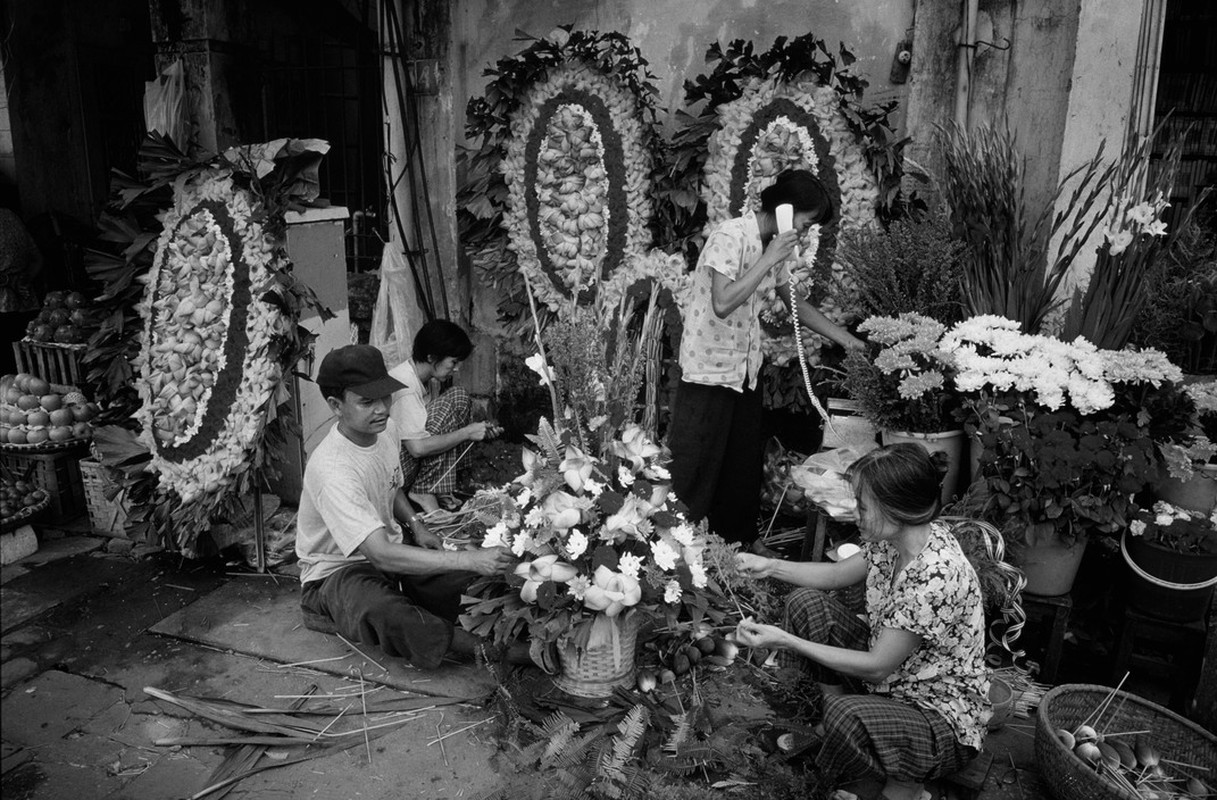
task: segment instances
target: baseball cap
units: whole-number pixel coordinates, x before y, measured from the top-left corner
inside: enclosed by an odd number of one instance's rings
[[[397,390],[404,388],[404,384],[388,375],[381,352],[372,345],[345,345],[332,351],[324,357],[318,370],[316,382],[321,386],[330,386],[352,391],[366,398],[375,399],[387,396]]]

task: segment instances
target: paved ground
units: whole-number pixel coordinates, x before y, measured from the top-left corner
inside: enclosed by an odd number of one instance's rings
[[[350,668],[321,671],[291,664],[236,636],[208,645],[208,638],[164,635],[205,608],[207,621],[228,619],[231,626],[250,625],[250,593],[278,596],[264,583],[253,589],[239,582],[271,582],[267,577],[234,576],[218,559],[204,564],[132,551],[128,542],[78,534],[43,539],[39,553],[3,569],[0,600],[3,634],[0,646],[4,756],[2,796],[7,799],[136,800],[190,797],[203,788],[226,751],[220,747],[164,747],[153,743],[164,738],[217,735],[222,729],[145,694],[144,686],[262,705],[284,703],[313,684],[323,693],[350,692],[357,683]],[[364,746],[262,773],[237,785],[228,797],[450,798],[475,796],[495,784],[491,713],[474,703],[439,708]],[[1030,720],[1018,720],[989,738],[986,748],[995,756],[979,796],[983,800],[1027,800],[1047,796],[1035,770]],[[378,696],[409,696],[427,691],[426,678],[402,672]],[[454,668],[436,676],[446,693],[483,691],[476,679]],[[285,633],[299,626],[289,606],[254,606]],[[338,653],[320,640],[314,659]],[[373,681],[376,673],[359,659],[360,671]],[[428,743],[469,725],[437,746]]]

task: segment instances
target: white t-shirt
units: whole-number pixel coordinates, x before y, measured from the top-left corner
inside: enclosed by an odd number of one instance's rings
[[[377,529],[386,528],[389,542],[402,543],[403,536],[393,512],[394,498],[404,482],[400,462],[399,434],[391,419],[388,427],[370,447],[361,447],[344,436],[335,425],[312,453],[306,466],[297,521],[296,551],[300,562],[302,583],[321,580],[346,565],[367,561],[358,551],[360,544]]]
[[[413,360],[408,360],[388,371],[389,375],[404,384],[404,388],[394,393],[391,417],[396,423],[400,432],[400,439],[405,440],[425,439],[432,435],[426,430],[427,416],[426,400],[428,392],[416,373]]]

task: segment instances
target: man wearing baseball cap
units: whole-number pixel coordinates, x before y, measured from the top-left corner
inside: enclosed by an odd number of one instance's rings
[[[316,380],[337,421],[312,454],[306,467],[298,517],[296,548],[301,565],[302,605],[306,628],[337,633],[351,640],[379,646],[387,655],[400,657],[421,668],[435,668],[447,653],[473,654],[483,641],[455,625],[462,591],[475,576],[501,573],[512,565],[512,555],[505,547],[445,552],[438,537],[427,529],[403,492],[398,435],[390,418],[392,394],[403,385],[387,373],[380,350],[368,345],[346,345],[324,356]],[[401,525],[409,529],[410,536],[404,538]]]

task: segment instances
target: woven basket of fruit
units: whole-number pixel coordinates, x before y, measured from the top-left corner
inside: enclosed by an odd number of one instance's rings
[[[0,449],[19,452],[48,452],[68,449],[90,441],[92,434],[91,422],[98,413],[98,406],[90,401],[74,386],[52,383],[29,373],[0,376]]]
[[[1217,738],[1197,725],[1149,701],[1127,693],[1096,685],[1066,684],[1050,690],[1041,700],[1037,714],[1035,746],[1038,765],[1053,796],[1059,800],[1184,800],[1213,797],[1208,785],[1217,775]]]
[[[0,477],[0,534],[14,530],[30,521],[48,507],[50,500],[48,493],[30,483],[6,474]]]

